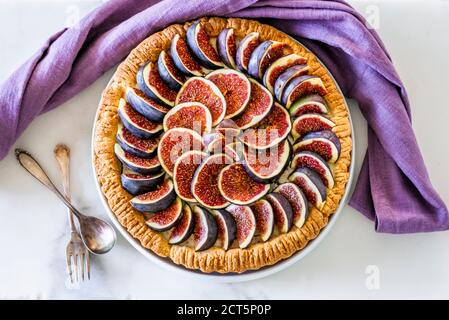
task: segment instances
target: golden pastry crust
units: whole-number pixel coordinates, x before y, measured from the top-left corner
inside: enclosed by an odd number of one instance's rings
[[[320,233],[321,229],[327,225],[329,216],[335,212],[344,194],[349,175],[349,168],[351,161],[352,142],[349,115],[344,99],[325,67],[318,61],[315,55],[287,35],[273,27],[251,20],[232,18],[201,18],[208,33],[215,37],[224,28],[234,27],[236,37],[242,38],[250,32],[258,32],[262,40],[276,40],[288,44],[294,52],[306,58],[311,69],[310,74],[319,76],[325,84],[328,93],[325,97],[330,110],[330,118],[336,125],[333,130],[341,141],[341,156],[332,168],[336,184],[328,193],[328,197],[322,210],[312,209],[304,225],[299,229],[294,226],[288,233],[276,236],[264,243],[255,243],[244,249],[237,248],[226,251],[216,247],[197,253],[190,246],[170,245],[161,233],[153,231],[146,226],[143,215],[132,208],[129,202],[132,196],[122,188],[120,180],[121,166],[114,154],[114,145],[119,119],[117,114],[118,100],[124,96],[126,86],[135,86],[135,77],[139,67],[148,60],[155,62],[161,50],[169,49],[172,37],[176,34],[183,36],[191,23],[171,25],[162,31],[150,36],[137,46],[119,66],[112,80],[102,94],[94,136],[94,155],[93,160],[98,181],[110,208],[124,228],[146,248],[160,256],[169,258],[175,263],[190,269],[198,269],[204,272],[237,273],[269,266],[289,257],[303,248]]]

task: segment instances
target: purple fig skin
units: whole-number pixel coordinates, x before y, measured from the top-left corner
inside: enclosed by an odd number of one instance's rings
[[[139,68],[139,69],[136,76],[136,81],[138,86],[140,90],[144,92],[144,94],[157,102],[161,104],[166,105],[166,103],[159,98],[147,85],[144,78],[143,74],[146,67],[151,67],[149,62],[147,62]]]
[[[317,94],[312,94],[301,98],[294,103],[289,110],[291,116],[294,117],[309,113],[317,113],[326,114],[329,112],[327,106],[326,100],[321,96]],[[320,111],[317,110],[313,111],[305,111],[303,110],[304,106],[308,106],[306,105],[314,105],[319,107]],[[297,108],[297,104],[302,104],[302,106]]]
[[[281,102],[283,93],[287,84],[294,78],[297,77],[302,76],[307,74],[309,70],[309,66],[304,64],[305,65],[297,65],[290,68],[283,72],[277,79],[274,86],[274,92],[276,99],[280,102]]]
[[[277,215],[283,215],[286,224],[280,228],[286,230],[279,230],[280,232],[285,233],[291,229],[293,220],[293,210],[289,202],[284,196],[277,192],[271,192],[266,198],[272,206],[274,212],[275,222],[277,225],[276,218]],[[276,205],[276,201],[280,205],[281,209]]]
[[[174,239],[171,234],[169,239],[169,243],[174,245],[175,244],[179,244],[185,241],[190,237],[193,232],[195,223],[194,222],[193,212],[192,211],[190,207],[186,204],[183,207],[183,214],[179,222],[185,217],[187,217],[188,221],[188,226],[186,230],[184,230],[184,234],[180,237],[178,239]],[[179,227],[179,223],[176,224],[178,225],[174,226],[174,230]]]
[[[280,177],[288,166],[292,156],[292,148],[290,143],[287,139],[280,143],[286,143],[286,145],[283,151],[288,153],[287,159],[284,163],[280,164],[282,165],[282,169],[275,175],[267,177],[263,177],[259,176],[256,172],[253,171],[251,164],[250,164],[245,160],[246,158],[244,155],[242,163],[247,173],[254,181],[262,183],[270,183],[274,181]],[[247,148],[243,152],[247,152]]]
[[[305,135],[302,139],[303,140],[313,139],[317,138],[321,138],[326,139],[333,143],[336,147],[339,154],[340,154],[341,150],[341,144],[339,139],[334,132],[333,132],[329,130],[324,130],[322,131],[312,132]]]
[[[151,218],[145,222],[153,230],[161,232],[166,231],[170,229],[176,225],[182,216],[182,211],[183,207],[182,202],[180,198],[176,198],[176,199],[171,205],[177,210],[177,214],[174,219],[167,224],[165,225],[156,225],[155,223],[151,223]],[[167,213],[157,212],[156,211],[156,215],[163,215]]]
[[[237,233],[239,233],[239,227],[246,228],[250,227],[248,230],[249,232],[244,239],[238,239],[238,235],[236,235],[237,240],[239,243],[239,248],[243,249],[249,246],[251,242],[254,237],[256,230],[256,222],[254,214],[252,210],[249,206],[243,205],[235,205],[233,204],[225,209],[230,213],[232,217],[236,222]],[[244,210],[243,216],[240,212],[239,214],[239,210]],[[246,220],[243,221],[242,217]]]
[[[148,130],[145,130],[141,128],[135,123],[134,123],[129,115],[127,115],[125,109],[123,109],[119,107],[118,112],[119,117],[124,127],[134,135],[140,138],[144,139],[148,139],[154,137],[159,134],[163,129],[162,125],[158,126],[153,130],[152,131]]]
[[[286,198],[290,202],[293,212],[294,212],[293,217],[293,222],[299,229],[303,225],[309,214],[308,200],[302,190],[298,186],[291,182],[287,182],[280,185],[275,189],[275,192],[278,192]],[[301,211],[298,216],[295,216],[295,210],[293,210],[295,207],[297,202],[301,204]],[[289,189],[294,191],[295,195],[291,197],[288,193],[289,193]]]
[[[266,51],[270,48],[273,43],[273,41],[271,40],[267,40],[263,42],[252,52],[248,65],[248,74],[257,79],[259,79],[263,76],[260,73],[260,63]]]
[[[126,94],[125,96],[127,101],[135,111],[142,115],[146,118],[152,121],[160,123],[163,119],[165,115],[168,110],[164,110],[160,108],[154,103],[152,104],[150,100],[145,100],[137,95],[134,88],[127,87]]]
[[[333,163],[337,161],[340,155],[341,150],[341,146],[340,142],[338,138],[332,131],[328,130],[318,131],[309,133],[304,136],[293,148],[295,153],[303,151],[311,151],[315,152],[328,162]],[[317,139],[321,139],[320,144],[327,144],[331,151],[330,155],[324,148],[319,147],[315,150],[314,148],[309,148],[306,146],[310,143],[313,143],[317,141]]]
[[[298,159],[304,156],[309,156],[314,158],[318,161],[320,165],[329,175],[323,176],[317,172],[320,176],[321,179],[327,188],[332,188],[334,184],[334,178],[331,170],[328,164],[321,156],[316,153],[308,151],[301,151],[295,155],[292,161],[292,165],[293,165],[295,169],[297,166],[297,159]]]
[[[124,156],[120,154],[120,153],[124,152],[119,145],[120,144],[116,144],[114,147],[115,153],[120,162],[125,166],[131,170],[135,172],[143,175],[147,175],[154,174],[160,172],[162,168],[160,163],[158,162],[156,166],[150,167],[141,167],[135,164],[129,159],[124,158]]]
[[[256,32],[252,32],[244,37],[240,42],[237,48],[236,55],[236,62],[237,68],[241,71],[246,71],[248,66],[243,64],[244,57],[244,53],[248,46],[250,44],[253,42],[257,44],[259,44],[259,34]]]
[[[157,63],[147,62],[139,68],[136,77],[137,87],[147,96],[162,105],[169,107],[174,107],[175,101],[163,95],[163,91],[174,91],[160,78]],[[153,77],[157,75],[158,79],[154,79],[158,81],[158,86],[151,85],[148,81],[151,74]],[[155,71],[155,74],[151,73]]]
[[[295,141],[303,135],[306,135],[312,132],[317,132],[332,129],[335,125],[335,123],[327,117],[321,114],[317,113],[306,113],[294,119],[292,126],[291,135]],[[314,125],[304,126],[304,121],[314,119]],[[302,129],[306,128],[305,132],[301,132],[301,128]]]
[[[320,176],[314,171],[312,169],[305,167],[301,167],[294,171],[303,174],[309,178],[311,182],[315,185],[320,194],[323,201],[325,201],[327,197],[327,192],[326,188],[321,180]]]
[[[165,61],[166,55],[167,55],[165,51],[161,51],[160,55],[159,55],[157,64],[158,66],[158,70],[159,74],[163,81],[165,81],[169,87],[173,89],[178,90],[180,89],[185,79],[183,77],[179,79],[177,79],[175,75],[172,74],[167,66]]]
[[[150,177],[143,176],[136,179],[131,177],[124,173],[122,173],[121,178],[121,183],[123,188],[131,194],[135,196],[141,194],[154,190],[157,186],[163,182],[165,173],[162,172]]]
[[[219,61],[213,61],[208,58],[202,51],[196,37],[197,29],[202,27],[199,20],[198,22],[193,23],[188,29],[186,33],[186,37],[187,43],[191,51],[195,57],[203,63],[206,67],[214,69],[219,68],[223,66],[221,62]]]
[[[306,64],[306,59],[296,54],[289,54],[279,58],[270,65],[265,72],[263,76],[263,83],[270,91],[270,92],[274,93],[274,83],[271,83],[271,79],[270,79],[274,72],[278,69],[285,71],[289,68],[296,65],[301,65]],[[274,79],[274,82],[278,78]]]
[[[220,209],[216,210],[212,210],[211,213],[215,218],[216,220],[221,219],[225,226],[225,230],[223,231],[227,232],[227,236],[225,238],[227,239],[226,243],[223,243],[223,248],[224,250],[228,250],[236,238],[236,231],[237,233],[236,223],[234,219],[230,214],[229,212],[223,209]],[[218,223],[217,221],[217,225],[218,227]]]
[[[217,45],[218,53],[220,57],[227,67],[235,69],[236,68],[235,57],[234,58],[229,50],[227,43],[228,37],[231,37],[234,33],[234,29],[230,28],[226,28],[221,31],[218,36],[217,41]]]
[[[170,53],[177,69],[186,75],[191,76],[203,76],[206,72],[206,70],[200,66],[200,70],[191,70],[186,67],[178,53],[176,47],[178,41],[179,41],[180,37],[177,33],[173,38],[171,42]],[[193,61],[194,59],[192,55],[191,55],[189,50],[188,54]]]
[[[324,204],[326,200],[327,194],[326,188],[321,180],[320,176],[314,171],[306,167],[302,167],[297,169],[296,171],[289,176],[288,180],[296,184],[303,191],[307,198],[308,202],[319,209],[321,209]],[[306,182],[305,186],[304,181],[301,185],[298,180],[301,177]]]
[[[116,136],[116,142],[121,146],[123,150],[129,153],[138,157],[149,159],[156,155],[157,151],[157,146],[156,144],[152,150],[145,151],[138,149],[130,143],[125,140],[119,132],[118,132]]]
[[[256,229],[259,233],[259,235],[263,241],[266,241],[271,237],[274,230],[274,216],[273,209],[268,201],[264,199],[261,199],[250,206],[250,207],[253,211],[256,217],[258,213],[257,205],[258,203],[268,207],[270,211],[270,221],[262,221],[266,224],[269,224],[269,229],[268,229],[266,234],[261,235],[259,230],[259,223],[261,223],[261,221],[256,219]]]
[[[314,80],[318,80],[324,86],[321,81],[319,77],[307,75],[303,75],[295,78],[290,81],[286,86],[282,95],[282,102],[284,106],[288,109],[290,108],[293,103],[297,101],[297,100],[302,97],[298,97],[295,101],[290,100],[290,97],[291,93],[295,91],[297,87],[301,85],[305,82],[314,79]],[[315,90],[312,91],[315,93]],[[324,87],[323,90],[325,91]]]
[[[207,210],[199,206],[195,206],[193,210],[194,212],[195,224],[201,223],[202,227],[198,229],[203,230],[201,231],[207,230],[208,232],[206,236],[206,240],[198,248],[196,243],[195,251],[202,251],[207,249],[213,246],[216,241],[218,233],[217,230],[217,225],[214,218],[212,216]],[[198,228],[194,228],[194,232],[196,232]]]
[[[168,192],[162,195],[159,199],[155,199],[151,201],[140,201],[135,196],[130,202],[134,209],[141,212],[156,212],[164,210],[168,208],[173,202],[177,197],[173,184],[170,180],[165,180],[171,182],[171,187]]]
[[[207,148],[208,148],[210,144],[218,139],[224,139],[224,135],[223,137],[222,134],[217,132],[213,132],[211,133],[207,133],[203,135],[203,142],[206,147]]]

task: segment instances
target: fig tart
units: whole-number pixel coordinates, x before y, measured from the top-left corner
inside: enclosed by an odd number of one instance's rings
[[[184,267],[205,272],[238,273],[270,266],[299,252],[327,225],[329,217],[335,212],[344,194],[349,177],[352,145],[349,115],[344,98],[327,70],[310,51],[281,31],[253,20],[210,17],[183,24],[172,25],[150,36],[137,46],[120,65],[102,95],[94,133],[93,160],[98,182],[110,208],[121,225],[147,249]]]

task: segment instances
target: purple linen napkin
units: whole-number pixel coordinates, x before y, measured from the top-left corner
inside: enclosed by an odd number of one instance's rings
[[[74,27],[60,31],[49,39],[41,49],[12,75],[0,88],[0,159],[5,156],[14,142],[36,116],[58,106],[88,86],[110,68],[124,59],[131,49],[149,35],[173,23],[190,20],[203,16],[222,16],[260,19],[288,33],[309,47],[327,66],[336,78],[346,96],[356,99],[369,125],[368,138],[368,149],[350,205],[375,222],[377,232],[406,233],[445,230],[449,228],[448,210],[431,184],[411,126],[409,104],[406,92],[381,41],[375,31],[368,28],[363,17],[343,1],[299,0],[295,1],[219,0],[212,1],[196,0],[183,1],[119,0],[110,0],[86,16]]]

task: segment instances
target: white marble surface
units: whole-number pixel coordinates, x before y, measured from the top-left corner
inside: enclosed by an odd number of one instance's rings
[[[448,232],[397,236],[375,233],[371,222],[349,207],[345,208],[335,226],[317,249],[297,264],[277,274],[264,279],[241,284],[222,284],[199,282],[172,274],[150,263],[119,235],[117,247],[108,255],[93,258],[92,280],[78,288],[66,286],[64,255],[68,227],[64,207],[16,164],[12,152],[6,158],[0,164],[0,298],[151,298],[164,299],[219,298],[258,299],[356,298],[449,298],[449,269]],[[449,131],[446,121],[449,116],[447,96],[449,65],[447,57],[449,46],[447,39],[449,1],[427,1],[350,1],[373,21],[387,46],[408,89],[413,108],[414,127],[433,182],[445,201],[449,203],[449,172],[446,168],[449,143],[443,139],[448,137]],[[113,72],[109,72],[91,86],[60,108],[36,119],[15,144],[31,151],[59,184],[59,179],[52,151],[57,142],[66,142],[72,149],[72,186],[74,203],[88,214],[107,217],[94,187],[90,163],[90,138],[93,120],[100,93]],[[86,12],[97,5],[100,1],[0,1],[0,82],[5,78],[40,46],[48,36]],[[356,159],[358,169],[366,147],[366,125],[356,106],[351,105],[358,139]],[[377,273],[379,282],[372,281]]]

